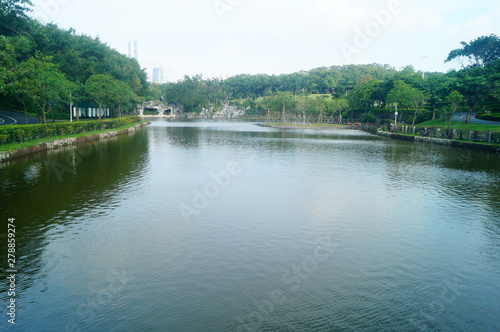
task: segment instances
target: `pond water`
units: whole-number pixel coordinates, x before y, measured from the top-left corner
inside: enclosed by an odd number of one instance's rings
[[[27,156],[0,165],[1,240],[2,281],[0,286],[1,316],[0,329],[11,327],[7,313],[10,302],[7,259],[7,218],[16,218],[16,328],[20,331],[413,331],[500,331],[500,156],[494,153],[405,142],[382,138],[362,131],[339,129],[311,130],[283,130],[261,127],[249,122],[169,122],[160,120],[132,135],[62,150]]]

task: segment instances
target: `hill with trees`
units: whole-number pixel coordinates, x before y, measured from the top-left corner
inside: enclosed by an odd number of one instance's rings
[[[388,65],[374,64],[323,67],[289,74],[275,75],[260,74],[256,75],[241,74],[225,79],[203,79],[201,75],[187,76],[175,83],[155,84],[151,85],[148,99],[164,99],[168,102],[182,106],[186,112],[199,112],[203,109],[218,110],[224,103],[247,108],[248,114],[266,116],[273,113],[275,118],[293,121],[304,119],[321,122],[325,121],[338,122],[347,119],[351,121],[373,122],[377,119],[394,119],[394,110],[398,110],[399,120],[412,124],[441,117],[448,119],[458,110],[466,112],[470,115],[473,111],[496,112],[500,109],[500,38],[494,35],[480,37],[470,43],[462,42],[462,48],[451,51],[445,62],[457,60],[462,66],[461,70],[444,73],[435,72],[427,73],[417,72],[411,65],[398,70]]]
[[[42,24],[28,16],[31,4],[29,0],[9,0],[0,2],[0,107],[23,110],[37,115],[40,121],[46,122],[47,114],[53,118],[62,117],[67,118],[69,103],[77,104],[83,102],[98,103],[101,108],[104,103],[111,107],[114,116],[120,116],[125,112],[135,108],[135,104],[146,95],[148,90],[147,75],[135,59],[131,59],[121,54],[96,38],[77,34],[74,29],[64,30],[53,24]],[[102,91],[96,88],[99,83]]]

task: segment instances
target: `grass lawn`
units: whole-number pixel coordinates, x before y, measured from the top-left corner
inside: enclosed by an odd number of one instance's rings
[[[55,140],[75,137],[83,137],[113,131],[117,131],[127,129],[132,127],[138,124],[148,122],[146,121],[140,121],[142,122],[137,122],[124,126],[116,128],[110,129],[106,129],[76,134],[72,134],[61,136],[57,136],[49,137],[23,142],[11,143],[0,145],[0,151],[5,151],[12,152],[19,149],[36,146],[41,143],[43,143]]]
[[[495,132],[500,132],[500,125],[493,125],[471,124],[467,124],[463,122],[459,121],[452,121],[450,128],[460,130],[468,130],[482,132],[488,131]],[[448,128],[448,123],[442,120],[431,120],[416,125],[416,127],[427,128]]]

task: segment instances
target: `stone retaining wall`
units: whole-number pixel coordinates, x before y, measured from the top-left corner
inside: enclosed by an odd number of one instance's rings
[[[428,137],[412,136],[408,135],[396,134],[382,131],[378,131],[377,134],[381,136],[403,140],[417,142],[421,142],[425,143],[452,146],[458,146],[477,149],[500,152],[500,147],[493,145],[482,144],[471,142],[465,142],[453,140]]]
[[[141,123],[129,128],[121,130],[102,133],[82,137],[61,139],[42,143],[39,143],[38,145],[21,149],[11,152],[4,152],[0,151],[0,162],[9,160],[15,157],[46,150],[55,149],[71,145],[75,145],[79,143],[98,140],[104,140],[121,135],[127,134],[135,132],[144,126],[150,124],[149,122],[146,123]]]

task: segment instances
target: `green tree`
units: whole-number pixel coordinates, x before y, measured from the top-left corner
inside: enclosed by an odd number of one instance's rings
[[[31,0],[2,0],[0,3],[0,34],[9,36],[10,35],[20,35],[22,31],[26,26],[28,22],[27,12],[29,12],[32,5]]]
[[[46,112],[50,102],[54,103],[59,102],[67,102],[71,93],[75,87],[73,83],[66,79],[65,75],[60,72],[55,64],[50,62],[51,57],[41,57],[37,58],[32,58],[20,64],[17,76],[16,92],[23,100],[29,100],[31,105],[35,106],[37,110],[39,121],[41,117],[46,124]]]
[[[151,101],[160,101],[163,97],[162,84],[161,84],[154,83],[149,85],[147,94],[146,95],[146,100]]]
[[[342,124],[342,112],[348,109],[350,105],[349,104],[348,100],[345,98],[330,98],[325,100],[325,106],[326,112],[324,112],[338,124]],[[338,117],[335,121],[335,117],[338,113]]]
[[[458,60],[462,66],[462,68],[471,67],[482,67],[492,61],[500,58],[500,38],[494,34],[489,35],[491,36],[482,36],[468,43],[463,41],[461,42],[462,48],[452,50],[449,54],[445,62],[449,62],[453,60]],[[470,63],[468,65],[464,64],[466,60]]]
[[[138,103],[139,103],[141,98],[135,94],[131,87],[122,81],[117,81],[114,87],[114,91],[112,91],[112,101],[116,108],[118,117],[123,117],[125,108],[131,108]]]
[[[487,79],[484,73],[484,68],[479,68],[468,68],[456,73],[456,89],[464,96],[467,109],[467,114],[466,123],[470,123],[471,113],[478,108],[480,103],[483,102],[490,92],[487,85]]]
[[[287,111],[291,111],[297,107],[298,101],[288,92],[278,92],[277,94],[267,98],[266,97],[265,106],[268,110],[275,112],[281,112],[281,122],[285,124],[287,116]]]
[[[433,113],[432,119],[435,120],[437,115],[446,102],[446,98],[455,79],[441,73],[435,73],[429,75],[424,82],[424,86],[423,88],[425,92],[428,97],[428,104]]]
[[[495,82],[492,88],[492,96],[498,101],[500,101],[500,80]]]
[[[412,87],[408,84],[400,80],[395,81],[393,89],[388,92],[387,99],[387,103],[395,105],[396,107],[400,106],[400,121],[402,121],[403,113],[402,109],[404,108],[409,109],[412,104],[413,100],[412,95]]]
[[[87,101],[92,98],[90,98],[83,83],[78,83],[80,84],[75,84],[75,88],[73,91],[71,98],[72,98],[71,102],[72,102],[74,107],[78,110],[79,108],[79,103],[82,102]],[[76,112],[75,120],[79,122],[80,118],[79,111]]]
[[[210,100],[207,94],[207,87],[203,80],[201,75],[196,75],[192,77],[185,75],[183,80],[181,80],[176,83],[172,83],[165,85],[165,96],[169,102],[183,105],[186,112],[193,112],[198,111],[202,108],[208,106]]]
[[[414,109],[414,113],[412,121],[412,126],[415,126],[415,122],[417,118],[422,112],[426,112],[427,111],[423,108],[426,102],[427,97],[426,96],[424,92],[419,89],[415,88],[411,88],[410,93],[411,102]]]
[[[226,96],[223,89],[222,84],[222,80],[218,78],[213,78],[209,80],[206,80],[205,83],[207,96],[211,105],[215,107],[220,106],[223,101],[225,100]]]
[[[37,23],[30,33],[40,52],[53,57],[53,62],[58,64],[62,72],[72,81],[76,83],[83,83],[93,75],[98,74],[108,74],[112,76],[116,79],[127,83],[135,93],[142,96],[146,95],[148,86],[146,73],[140,66],[135,59],[131,59],[106,45],[97,38],[81,35],[77,35],[75,29],[64,30],[53,24],[42,25]]]
[[[349,102],[349,105],[353,108],[363,109],[366,114],[369,110],[374,107],[375,101],[376,101],[375,96],[375,92],[378,87],[383,81],[377,80],[372,80],[364,84],[357,86],[354,90],[350,92],[347,98]]]
[[[113,104],[116,100],[116,95],[119,88],[120,82],[115,79],[110,75],[106,74],[97,74],[91,76],[85,83],[85,88],[87,93],[99,106],[98,120],[101,120],[102,116],[102,109],[104,104]]]
[[[307,103],[306,105],[307,109],[307,113],[315,117],[317,117],[317,122],[319,123],[322,121],[326,108],[325,98],[315,97],[312,95],[307,97]]]
[[[14,87],[16,79],[16,71],[18,70],[19,62],[27,59],[27,54],[31,51],[31,46],[28,38],[21,36],[8,37],[0,35],[0,95],[8,95]]]
[[[446,98],[446,99],[451,105],[451,106],[448,119],[448,129],[450,128],[451,122],[458,106],[464,102],[465,100],[464,96],[458,91],[457,90],[453,90]]]
[[[15,51],[10,43],[8,38],[4,36],[0,36],[0,95],[4,95],[8,93],[11,87],[15,76],[13,70],[12,70],[16,62],[15,59]]]

